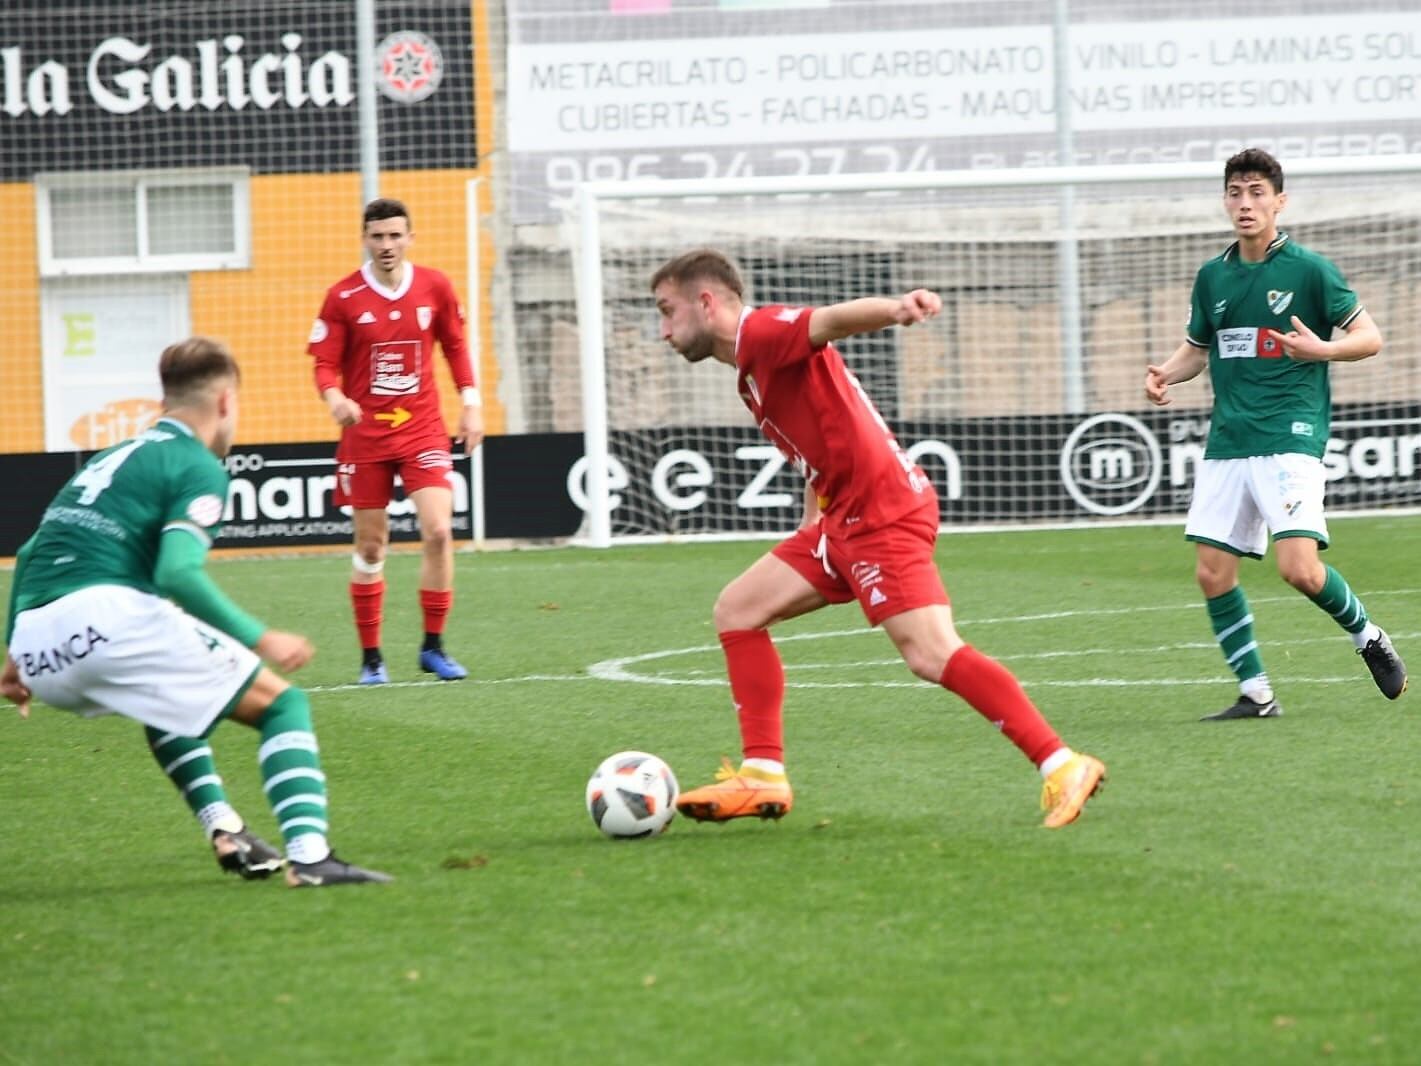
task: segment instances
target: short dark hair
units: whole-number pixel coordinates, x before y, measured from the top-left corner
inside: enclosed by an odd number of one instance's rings
[[[224,378],[240,383],[240,370],[234,357],[225,345],[208,337],[195,336],[168,346],[162,351],[159,361],[159,374],[162,385],[165,406],[172,407],[184,406],[195,401],[214,382]]]
[[[1284,188],[1284,178],[1282,166],[1271,154],[1261,148],[1248,148],[1236,154],[1227,160],[1224,172],[1224,186],[1227,187],[1231,179],[1240,175],[1257,174],[1267,179],[1271,184],[1275,193],[1281,193]]]
[[[664,282],[670,281],[679,286],[698,280],[709,280],[722,284],[737,296],[743,298],[744,286],[739,272],[733,262],[721,252],[708,248],[699,248],[679,256],[663,264],[652,276],[650,287],[653,292]]]
[[[362,220],[362,229],[371,222],[403,217],[408,224],[412,224],[408,210],[402,201],[390,198],[378,198],[369,202],[364,208]]]

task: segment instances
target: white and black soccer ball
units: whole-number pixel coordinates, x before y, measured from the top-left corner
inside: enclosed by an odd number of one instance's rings
[[[664,831],[675,815],[675,802],[679,793],[678,783],[670,767],[658,756],[638,751],[623,751],[610,756],[599,765],[588,782],[586,790],[586,805],[593,822],[604,834],[615,838],[630,839],[654,836]]]

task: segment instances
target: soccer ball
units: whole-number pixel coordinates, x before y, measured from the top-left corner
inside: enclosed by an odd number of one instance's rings
[[[669,766],[657,756],[640,751],[623,751],[610,756],[599,765],[586,786],[586,805],[593,822],[602,832],[610,837],[628,839],[654,836],[664,831],[675,815],[675,802],[679,793],[677,781]]]

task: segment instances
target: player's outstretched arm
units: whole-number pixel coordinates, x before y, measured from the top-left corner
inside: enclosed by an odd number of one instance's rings
[[[1170,385],[1190,380],[1197,376],[1208,365],[1208,355],[1206,350],[1197,347],[1186,341],[1179,346],[1164,363],[1157,365],[1152,364],[1146,367],[1145,396],[1158,407],[1168,405],[1171,401],[1167,394]]]
[[[857,334],[876,331],[894,325],[909,326],[932,317],[940,312],[942,304],[938,294],[925,289],[917,289],[896,298],[878,297],[863,298],[818,308],[811,312],[809,324],[809,340],[816,348],[832,341]]]

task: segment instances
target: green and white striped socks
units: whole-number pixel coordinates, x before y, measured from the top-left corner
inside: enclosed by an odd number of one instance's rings
[[[1323,588],[1309,599],[1328,614],[1351,636],[1355,645],[1360,648],[1380,634],[1380,630],[1370,622],[1366,609],[1342,576],[1329,565],[1325,565],[1326,578]]]
[[[302,689],[290,686],[275,699],[260,721],[262,740],[258,755],[266,796],[279,823],[288,858],[293,862],[310,863],[324,859],[330,851],[326,836],[328,827],[325,777],[320,768],[318,744],[313,731],[309,700]]]
[[[243,828],[243,820],[227,800],[222,779],[217,773],[212,751],[205,738],[186,737],[145,726],[145,731],[151,751],[164,772],[178,789],[198,820],[209,840],[217,830],[236,832]]]
[[[1241,586],[1236,586],[1228,592],[1205,600],[1211,626],[1227,663],[1238,679],[1243,694],[1258,702],[1266,702],[1272,699],[1272,690],[1266,675],[1253,630],[1253,617]]]

